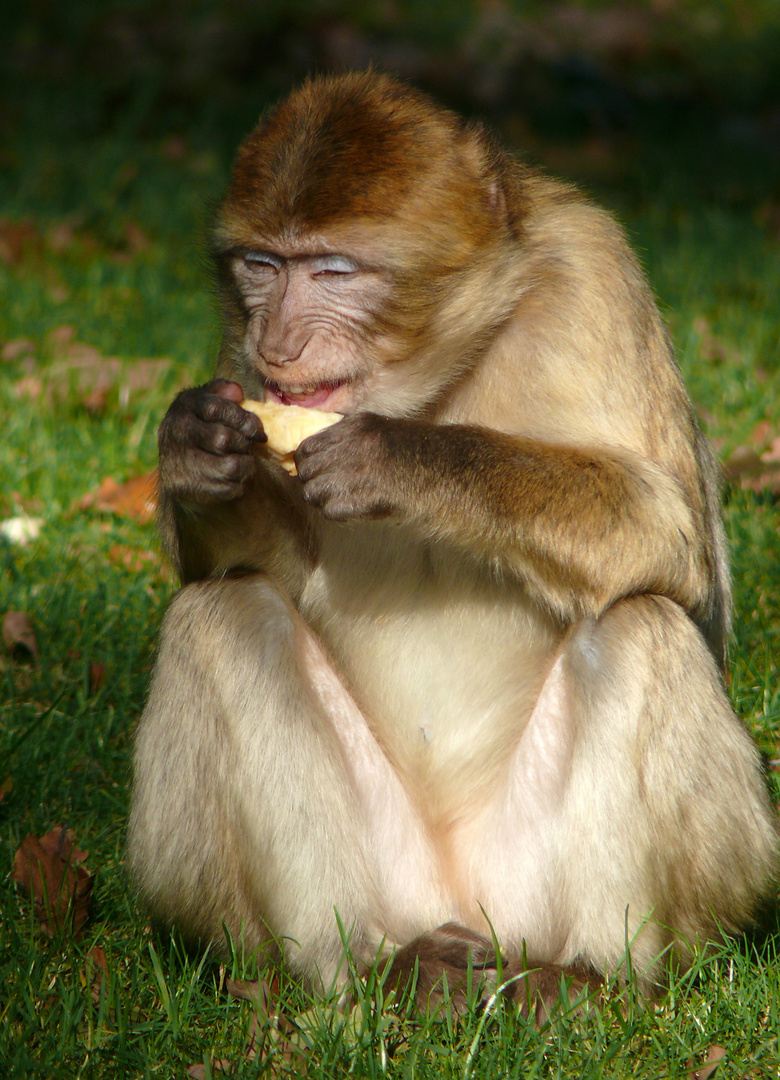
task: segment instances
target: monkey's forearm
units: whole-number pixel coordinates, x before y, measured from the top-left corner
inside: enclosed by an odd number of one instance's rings
[[[302,589],[311,559],[311,544],[303,508],[287,500],[269,499],[262,483],[256,483],[239,499],[205,506],[187,505],[162,492],[159,500],[158,523],[164,549],[173,563],[183,583],[220,575],[233,570],[258,570],[268,574],[280,583],[293,599]]]
[[[589,451],[514,438],[476,427],[431,424],[359,414],[307,444],[299,464],[306,498],[333,519],[388,517],[412,523],[427,537],[451,542],[524,578],[541,600],[566,619],[601,613],[619,597],[646,591],[668,596],[692,612],[706,611],[711,584],[708,557],[699,538],[704,530],[673,478],[637,456],[610,449]]]
[[[520,572],[563,617],[600,613],[621,596],[644,592],[668,596],[691,612],[706,609],[710,585],[707,555],[699,540],[703,530],[675,481],[653,465],[631,455],[612,451],[587,451],[510,438],[476,429],[439,427],[425,433],[417,442],[407,468],[420,479],[403,486],[410,494],[409,516],[433,536],[447,536],[486,559],[495,558]]]

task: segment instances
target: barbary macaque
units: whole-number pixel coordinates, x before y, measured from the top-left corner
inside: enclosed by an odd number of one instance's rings
[[[151,690],[137,739],[128,861],[139,893],[155,914],[207,942],[229,934],[253,948],[283,941],[286,960],[310,985],[326,987],[344,973],[342,926],[359,963],[393,951],[430,986],[438,973],[490,966],[491,942],[538,973],[531,988],[558,982],[561,972],[620,972],[628,952],[646,990],[661,984],[670,957],[684,965],[694,945],[748,924],[776,881],[777,833],[756,750],[723,691],[722,667],[729,622],[729,572],[719,512],[718,468],[697,423],[647,282],[615,221],[570,187],[516,162],[483,132],[385,75],[369,73],[313,79],[268,114],[240,148],[212,236],[225,327],[215,380],[177,396],[160,426],[160,528],[183,584],[165,619]],[[263,451],[264,431],[244,398],[331,412],[344,418],[301,442],[294,477]]]

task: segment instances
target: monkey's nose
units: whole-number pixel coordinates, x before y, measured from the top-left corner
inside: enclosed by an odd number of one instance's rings
[[[283,367],[299,360],[305,346],[305,341],[299,348],[291,346],[288,342],[283,342],[278,345],[266,343],[264,341],[261,351],[261,356],[265,363],[272,367]]]

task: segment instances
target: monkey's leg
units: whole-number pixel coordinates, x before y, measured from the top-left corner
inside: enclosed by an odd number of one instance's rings
[[[156,914],[203,938],[220,939],[223,925],[253,946],[272,934],[290,939],[285,951],[294,967],[315,981],[330,982],[343,954],[336,911],[359,958],[374,955],[385,934],[407,936],[419,930],[418,918],[442,922],[450,913],[435,882],[436,868],[422,830],[399,781],[310,631],[280,594],[260,576],[192,584],[177,595],[166,618],[149,699],[139,730],[135,758],[135,782],[129,841],[130,866],[140,891]]]
[[[509,954],[526,944],[528,959],[568,965],[580,961],[602,972],[619,968],[630,945],[633,965],[649,988],[662,970],[659,954],[671,947],[684,964],[687,942],[716,939],[719,925],[726,930],[746,925],[770,886],[777,864],[777,834],[755,747],[730,706],[704,639],[681,609],[666,599],[640,597],[620,602],[597,621],[582,622],[567,639],[514,754],[505,791],[480,820],[482,843],[472,836],[471,880]]]
[[[644,596],[618,604],[593,626],[582,626],[572,637],[569,653],[573,711],[576,725],[573,764],[564,813],[569,832],[569,892],[575,901],[568,950],[598,966],[616,967],[628,938],[637,970],[652,980],[659,968],[655,961],[661,949],[671,945],[676,962],[686,963],[691,943],[717,940],[719,933],[747,926],[767,893],[777,869],[777,829],[755,745],[729,703],[719,673],[701,634],[681,609],[669,600]],[[604,763],[597,785],[588,760]],[[578,846],[588,854],[574,857]],[[644,917],[653,921],[640,931]]]

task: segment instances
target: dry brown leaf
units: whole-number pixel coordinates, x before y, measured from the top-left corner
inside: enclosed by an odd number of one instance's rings
[[[157,470],[132,478],[121,485],[111,477],[105,477],[97,490],[86,495],[79,501],[78,508],[82,510],[94,509],[132,518],[144,524],[153,519],[156,511],[157,489]]]
[[[125,241],[128,248],[132,253],[143,253],[149,250],[151,246],[150,242],[146,234],[138,223],[131,221],[125,226]]]
[[[94,661],[90,663],[89,676],[89,682],[90,690],[92,694],[96,693],[102,686],[105,680],[106,672],[106,666],[104,662]]]
[[[14,395],[21,400],[25,398],[36,400],[43,393],[43,384],[41,379],[34,375],[26,375],[15,382],[13,388]]]
[[[714,1045],[709,1048],[705,1058],[705,1062],[699,1069],[695,1070],[690,1073],[689,1080],[706,1080],[713,1075],[718,1065],[726,1056],[726,1050],[720,1046]]]
[[[6,776],[0,783],[0,802],[4,801],[7,796],[10,795],[13,789],[13,782],[12,777]]]
[[[3,617],[2,626],[2,638],[5,646],[9,652],[14,653],[22,651],[37,660],[39,655],[36,636],[30,618],[26,613],[17,611],[7,611]]]
[[[23,357],[34,353],[35,349],[35,344],[31,339],[23,338],[20,338],[5,342],[0,350],[0,357],[3,361],[11,363]]]
[[[768,419],[764,419],[758,422],[747,438],[748,443],[760,449],[764,448],[771,439],[773,435],[773,428],[771,423]]]
[[[61,324],[47,333],[47,341],[54,347],[61,347],[65,346],[75,339],[76,330],[71,324]]]
[[[183,160],[187,155],[189,151],[189,146],[186,140],[180,135],[171,135],[162,142],[160,149],[161,155],[165,158],[172,161]]]
[[[233,997],[250,1002],[266,1011],[271,997],[271,988],[266,980],[225,979],[225,988],[228,994]]]
[[[702,316],[693,321],[693,329],[699,338],[698,347],[702,359],[709,362],[728,362],[738,359],[739,354],[713,334],[708,320]]]
[[[94,970],[91,987],[91,994],[92,998],[95,1003],[99,1002],[104,977],[108,975],[109,970],[107,961],[104,950],[100,946],[95,946],[87,953],[87,960]]]
[[[766,229],[772,239],[776,241],[780,241],[780,202],[774,199],[769,199],[760,206],[756,215],[759,225]]]
[[[256,1011],[250,1023],[247,1042],[243,1055],[244,1059],[251,1059],[259,1055],[273,1054],[276,1060],[289,1068],[283,1074],[287,1076],[291,1065],[296,1076],[304,1077],[308,1075],[308,1047],[302,1043],[298,1026],[285,1015],[278,1003],[278,978],[273,978],[270,983],[266,980],[226,980],[225,988],[230,995],[249,1002],[254,1005]],[[272,1077],[277,1077],[278,1073],[272,1063],[266,1074]]]
[[[110,394],[115,390],[122,408],[126,406],[132,397],[141,395],[158,382],[171,364],[166,358],[125,361],[116,357],[104,357],[95,347],[75,342],[69,345],[62,360],[53,364],[46,373],[44,388],[49,403],[56,403],[74,394],[87,411],[98,413],[105,409]]]
[[[66,251],[73,246],[76,241],[76,232],[74,222],[70,221],[62,221],[51,227],[47,233],[47,241],[50,249],[56,253],[61,253]]]
[[[92,874],[82,865],[88,854],[76,848],[74,831],[63,825],[54,828],[41,837],[29,835],[24,839],[14,858],[12,878],[24,887],[33,901],[35,914],[45,932],[51,936],[71,925],[74,936],[78,936],[88,916],[90,899],[94,882]]]
[[[46,337],[46,342],[54,357],[54,362],[40,375],[27,372],[27,378],[19,380],[14,387],[17,397],[43,397],[45,403],[50,407],[74,397],[90,412],[97,413],[104,411],[111,393],[115,392],[122,407],[126,406],[132,397],[140,396],[156,385],[170,367],[170,359],[163,357],[128,360],[103,355],[95,346],[77,340],[73,326],[64,323],[50,331]]]
[[[145,549],[140,549],[120,544],[113,544],[108,551],[109,560],[115,565],[121,566],[133,573],[140,573],[146,568],[153,566],[161,568],[162,564],[157,554],[153,551]]]
[[[205,1064],[201,1063],[190,1066],[187,1070],[187,1076],[193,1078],[193,1080],[205,1080],[209,1075]],[[211,1074],[218,1073],[230,1073],[232,1070],[232,1062],[228,1059],[216,1059],[211,1062]]]
[[[747,439],[747,444],[736,447],[725,463],[725,474],[727,479],[745,489],[759,493],[767,491],[774,495],[780,496],[780,435],[775,435],[769,421],[761,421]]]
[[[21,261],[28,252],[39,253],[43,245],[41,236],[34,224],[28,219],[15,221],[0,217],[0,259],[11,267]]]

